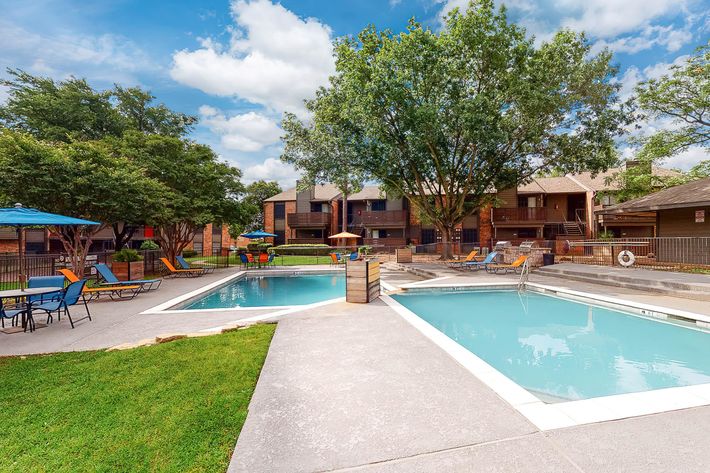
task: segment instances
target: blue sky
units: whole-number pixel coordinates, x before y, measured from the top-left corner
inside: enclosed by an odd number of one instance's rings
[[[368,25],[400,31],[412,16],[434,29],[440,28],[442,15],[454,7],[467,5],[467,0],[301,0],[211,0],[195,1],[108,0],[98,1],[0,0],[0,75],[7,66],[59,79],[72,75],[86,78],[97,88],[110,87],[114,82],[145,87],[171,108],[201,117],[192,138],[211,145],[223,158],[243,169],[246,182],[262,178],[279,180],[284,186],[293,184],[298,175],[280,162],[279,123],[283,111],[302,112],[302,99],[308,97],[333,71],[330,43],[333,38],[356,33]],[[629,94],[638,81],[662,75],[672,63],[678,62],[710,38],[710,0],[498,0],[509,8],[509,17],[525,26],[541,42],[562,26],[586,32],[595,49],[610,47],[621,70],[622,94]],[[686,168],[708,156],[698,148],[670,160],[666,165]],[[643,124],[644,132],[674,126],[670,122],[656,121]],[[633,148],[623,148],[623,156],[632,156]],[[0,88],[0,102],[7,96]]]

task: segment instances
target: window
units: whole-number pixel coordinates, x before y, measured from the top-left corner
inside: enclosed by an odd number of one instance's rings
[[[534,228],[520,228],[518,231],[518,237],[521,238],[536,238],[537,234],[537,230]]]
[[[274,219],[285,219],[285,203],[281,202],[279,202],[274,204]]]
[[[277,230],[273,232],[273,233],[277,235],[274,239],[274,246],[282,245],[285,244],[285,231],[283,230]]]
[[[371,210],[374,211],[385,211],[386,209],[386,200],[376,200],[371,202]]]
[[[428,244],[435,243],[436,241],[436,233],[435,229],[422,229],[421,232],[421,243],[424,244]]]
[[[606,194],[601,196],[600,201],[602,205],[607,206],[617,204],[615,196]]]

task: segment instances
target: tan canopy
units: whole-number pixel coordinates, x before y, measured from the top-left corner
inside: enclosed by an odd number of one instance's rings
[[[359,235],[357,235],[352,233],[346,232],[342,232],[335,235],[330,236],[329,238],[332,239],[349,239],[353,238],[357,239],[358,238],[363,238]]]

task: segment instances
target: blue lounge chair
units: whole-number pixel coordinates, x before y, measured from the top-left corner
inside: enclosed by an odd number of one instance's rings
[[[359,259],[359,254],[357,251],[353,251],[349,256],[350,261],[355,261]]]
[[[158,289],[162,282],[162,279],[135,280],[129,281],[120,281],[106,264],[102,263],[99,263],[94,265],[97,271],[106,282],[101,285],[120,286],[132,286],[137,285],[141,286],[140,291],[148,291],[152,289]]]
[[[91,321],[91,317],[86,299],[83,294],[84,287],[86,283],[86,278],[72,283],[63,290],[61,296],[58,300],[54,300],[38,304],[32,304],[32,311],[41,310],[47,313],[49,322],[52,317],[52,313],[57,313],[59,322],[62,311],[69,319],[72,329],[74,328],[74,323],[69,310],[69,306],[75,305],[81,301],[84,304],[87,316],[77,320],[83,320],[87,318]]]
[[[270,253],[268,258],[267,265],[268,266],[275,266],[275,261],[274,263],[275,258],[275,254],[274,253]]]
[[[214,272],[215,266],[207,264],[195,263],[192,264],[186,261],[183,256],[179,255],[180,256],[176,256],[176,262],[180,265],[182,269],[202,269],[205,274]]]
[[[498,254],[495,250],[494,252],[489,253],[483,261],[477,262],[468,262],[464,264],[464,268],[465,267],[470,270],[486,269],[489,264],[494,264],[496,258]]]

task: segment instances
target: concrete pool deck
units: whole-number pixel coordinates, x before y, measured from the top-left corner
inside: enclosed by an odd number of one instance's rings
[[[704,448],[710,428],[710,407],[700,407],[542,432],[495,393],[381,301],[367,305],[339,303],[297,311],[281,317],[229,468],[229,472],[293,472],[338,471],[393,472],[468,471],[593,472],[604,471],[659,472],[664,471],[705,472],[710,464],[710,450]],[[270,314],[271,310],[144,314],[147,309],[235,273],[234,268],[195,279],[166,280],[159,291],[139,295],[134,301],[90,303],[94,322],[81,321],[73,331],[65,320],[33,333],[7,335],[0,333],[0,354],[9,355],[103,348],[167,333],[204,330],[245,317]],[[707,303],[652,293],[579,282],[532,273],[531,281],[710,314]],[[438,284],[487,284],[493,282],[515,282],[519,277],[453,271],[436,264],[422,264],[424,271],[437,271],[430,282],[388,264],[382,269],[383,278],[390,286]]]

